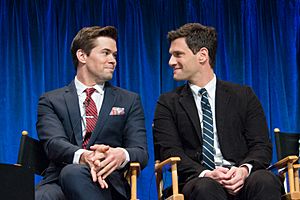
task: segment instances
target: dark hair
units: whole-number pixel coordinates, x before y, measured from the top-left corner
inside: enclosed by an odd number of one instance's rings
[[[98,26],[94,26],[92,27],[86,27],[81,29],[74,38],[71,45],[71,51],[73,63],[76,69],[77,69],[78,64],[78,60],[76,54],[76,53],[78,49],[82,49],[87,55],[89,55],[92,49],[96,46],[95,41],[98,37],[102,36],[111,38],[115,40],[116,42],[117,38],[117,30],[115,27],[111,26],[102,27]]]
[[[186,43],[193,53],[196,54],[201,48],[206,47],[208,50],[210,60],[210,64],[213,69],[214,67],[216,58],[217,42],[217,33],[215,29],[215,28],[202,25],[198,23],[189,23],[180,27],[179,29],[168,32],[168,36],[167,37],[169,40],[171,42],[179,38],[185,38]]]

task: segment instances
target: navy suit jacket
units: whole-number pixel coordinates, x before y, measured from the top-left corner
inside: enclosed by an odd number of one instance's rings
[[[40,97],[38,107],[38,118],[36,126],[39,138],[43,145],[48,158],[51,162],[41,183],[42,184],[50,183],[57,180],[61,170],[64,166],[73,162],[74,153],[81,148],[83,140],[82,133],[82,127],[78,96],[74,82],[73,80],[68,86],[55,90],[46,93]],[[140,163],[142,168],[146,166],[148,159],[146,136],[143,111],[139,96],[135,93],[110,85],[107,81],[104,88],[104,97],[102,106],[98,116],[98,120],[89,142],[87,148],[94,144],[104,144],[113,147],[121,147],[126,149],[130,157],[130,161],[135,161]],[[128,189],[128,185],[123,176],[124,169],[115,171],[107,178],[109,183],[121,194],[126,195],[126,189]],[[109,115],[113,107],[125,108],[125,115]]]
[[[237,166],[248,163],[253,165],[253,171],[258,169],[265,168],[269,165],[272,155],[272,147],[268,135],[268,129],[264,113],[261,104],[251,88],[223,81],[217,80],[216,91],[215,106],[217,134],[222,155],[227,160],[233,162]],[[198,176],[205,169],[202,165],[202,138],[201,127],[196,105],[193,96],[192,92],[188,84],[177,88],[171,92],[161,95],[158,101],[155,113],[154,122],[154,137],[155,147],[158,148],[158,155],[161,159],[165,159],[171,156],[179,156],[181,160],[178,165],[179,182],[184,183],[193,178]]]

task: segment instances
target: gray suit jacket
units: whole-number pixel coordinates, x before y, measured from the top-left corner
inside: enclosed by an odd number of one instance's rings
[[[57,180],[61,170],[64,166],[73,162],[74,153],[81,148],[83,139],[82,135],[81,118],[79,106],[79,102],[74,81],[72,81],[68,86],[55,90],[46,93],[40,97],[38,107],[38,119],[36,125],[39,139],[43,144],[46,153],[51,162],[49,167],[46,172],[41,184],[45,184]],[[114,147],[124,147],[128,152],[130,157],[130,161],[135,161],[140,163],[142,168],[146,166],[148,159],[146,136],[143,111],[139,96],[136,94],[106,83],[104,89],[105,90],[103,103],[99,115],[97,124],[93,132],[87,148],[94,144],[105,144]],[[108,182],[119,192],[124,195],[128,186],[123,176],[124,169],[115,171],[108,178]],[[117,107],[124,108],[126,114],[122,115],[109,115],[113,107]]]

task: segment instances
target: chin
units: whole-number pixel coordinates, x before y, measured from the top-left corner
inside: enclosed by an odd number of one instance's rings
[[[101,83],[102,82],[110,81],[113,77],[112,75],[107,75],[103,76],[102,74],[101,78],[99,75],[98,79],[99,78],[100,81],[101,79]]]
[[[173,78],[173,79],[177,81],[181,81],[186,80],[182,78],[174,75]]]

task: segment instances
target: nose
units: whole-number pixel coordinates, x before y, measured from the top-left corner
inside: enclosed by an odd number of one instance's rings
[[[169,60],[169,63],[170,67],[175,67],[177,63],[176,60],[172,54]]]
[[[109,63],[114,64],[115,66],[116,62],[116,59],[114,55],[112,54],[110,54],[109,59]]]

